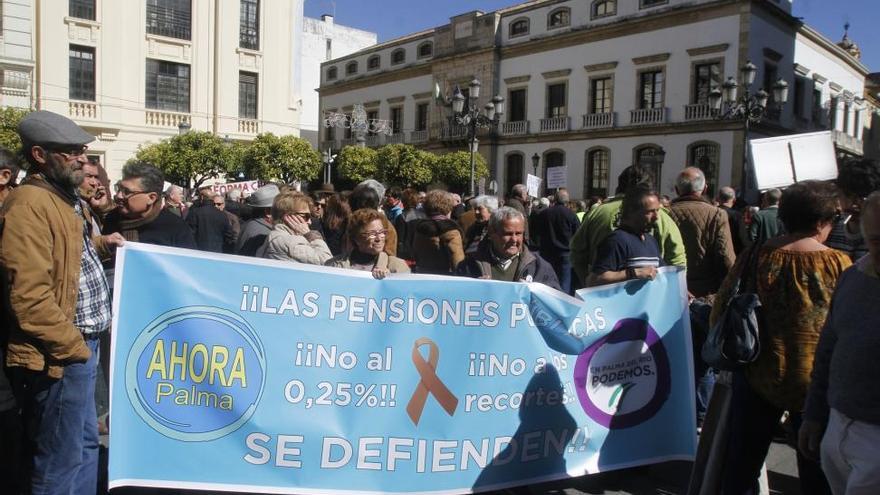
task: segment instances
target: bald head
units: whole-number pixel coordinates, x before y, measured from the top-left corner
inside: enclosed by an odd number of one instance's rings
[[[732,206],[735,200],[736,194],[735,190],[729,186],[724,186],[719,189],[717,200],[718,200],[719,204],[726,206]]]
[[[687,167],[681,171],[677,179],[676,186],[676,191],[679,196],[692,195],[700,195],[705,191],[706,185],[706,181],[705,176],[699,168],[693,167]]]

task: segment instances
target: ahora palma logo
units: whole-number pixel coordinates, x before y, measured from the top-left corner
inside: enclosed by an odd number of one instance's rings
[[[216,439],[235,431],[251,417],[262,395],[265,378],[265,353],[252,327],[238,315],[223,309],[210,307],[187,307],[170,311],[153,320],[140,334],[133,345],[126,364],[126,389],[131,403],[139,416],[156,431],[168,437],[185,441],[207,441]]]

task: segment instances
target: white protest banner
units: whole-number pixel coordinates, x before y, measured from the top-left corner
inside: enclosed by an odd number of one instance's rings
[[[251,181],[247,181],[219,184],[213,184],[212,189],[215,194],[221,194],[225,195],[229,191],[233,189],[239,189],[244,194],[249,194],[254,192],[259,186],[259,181],[255,180]]]
[[[831,131],[818,132],[750,140],[751,161],[757,188],[761,191],[773,188],[784,187],[800,181],[809,180],[829,180],[837,178],[837,165]]]
[[[531,197],[538,197],[540,187],[542,180],[538,177],[529,173],[527,176],[527,182],[526,182],[528,194]]]
[[[551,167],[547,169],[547,187],[553,189],[567,186],[567,166],[561,166]]]

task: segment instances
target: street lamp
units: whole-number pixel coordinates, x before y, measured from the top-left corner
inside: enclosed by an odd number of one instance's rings
[[[532,157],[533,173],[534,176],[537,176],[540,159],[539,153],[535,153]]]
[[[743,143],[743,158],[741,192],[745,190],[747,170],[747,150],[751,126],[760,122],[772,112],[777,111],[787,102],[788,94],[788,83],[780,77],[771,88],[773,96],[772,108],[768,107],[769,95],[764,87],[752,94],[751,87],[755,80],[757,72],[757,67],[749,61],[740,70],[740,79],[742,86],[742,94],[738,94],[740,88],[735,79],[731,76],[722,84],[722,88],[714,88],[709,94],[709,105],[718,113],[716,118],[720,120],[738,120],[742,122],[744,128]]]
[[[342,112],[327,112],[324,118],[323,124],[325,128],[335,127],[344,129],[346,128],[350,129],[354,132],[358,147],[366,147],[365,133],[369,132],[374,134],[387,135],[392,134],[392,126],[390,120],[380,119],[368,119],[367,113],[362,104],[355,104],[350,115]]]
[[[478,151],[479,142],[477,138],[478,129],[494,128],[500,123],[500,119],[504,112],[504,98],[498,95],[494,96],[484,107],[482,112],[477,106],[477,102],[480,95],[481,82],[475,78],[469,83],[468,97],[464,96],[457,85],[451,101],[454,122],[466,127],[470,154],[470,195],[475,196],[475,155]]]

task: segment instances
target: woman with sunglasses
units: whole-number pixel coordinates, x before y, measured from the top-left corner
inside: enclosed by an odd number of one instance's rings
[[[326,264],[330,266],[371,272],[376,279],[383,279],[390,273],[409,273],[410,269],[402,259],[387,254],[384,250],[388,232],[383,225],[383,214],[374,209],[364,208],[354,212],[349,220],[346,235],[347,246],[345,254],[329,260]]]
[[[268,235],[264,244],[257,252],[258,257],[281,260],[286,260],[315,265],[322,265],[333,256],[319,231],[311,230],[310,226],[312,215],[312,199],[300,192],[284,192],[275,197],[272,207],[273,228]]]

